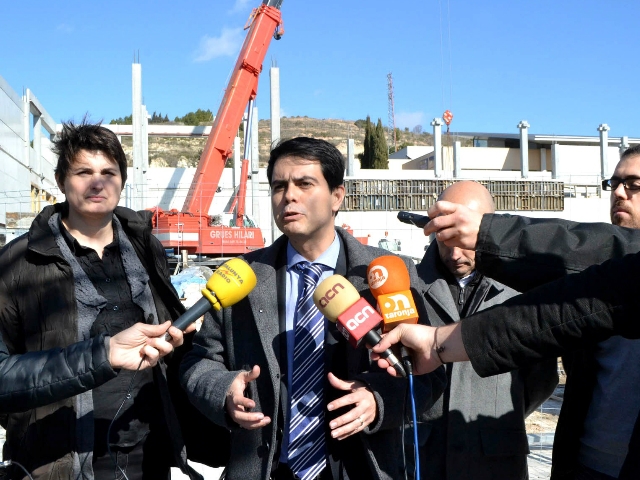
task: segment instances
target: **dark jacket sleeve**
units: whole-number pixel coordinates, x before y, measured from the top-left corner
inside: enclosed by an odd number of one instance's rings
[[[640,254],[633,254],[590,267],[579,273],[568,275],[518,296],[498,306],[473,316],[473,321],[463,320],[462,325],[462,336],[465,347],[475,370],[483,377],[511,370],[535,360],[560,356],[564,351],[579,349],[586,343],[596,343],[614,335],[621,335],[627,338],[640,338],[638,281],[636,273],[640,267]]]
[[[630,229],[603,223],[579,223],[558,219],[536,219],[518,216],[489,214],[484,216],[480,228],[476,253],[476,266],[484,274],[519,291],[525,292],[535,287],[559,278],[567,274],[579,272],[592,265],[640,251],[640,230]]]
[[[109,363],[105,335],[100,335],[91,339],[71,345],[67,347],[27,353],[20,355],[10,355],[0,333],[0,413],[10,413],[24,411],[49,404],[87,391],[104,383],[117,375]]]

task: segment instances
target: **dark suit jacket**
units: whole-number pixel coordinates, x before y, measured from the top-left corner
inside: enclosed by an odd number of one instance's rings
[[[448,365],[449,383],[444,395],[423,416],[424,445],[420,448],[422,477],[432,480],[489,480],[497,478],[515,480],[528,478],[527,457],[529,449],[525,428],[525,417],[538,407],[553,391],[558,381],[556,359],[551,359],[507,373],[486,378],[479,377],[468,361]],[[460,321],[460,315],[448,283],[438,266],[445,268],[440,261],[437,242],[432,242],[417,270],[420,277],[426,284],[424,295],[431,324],[435,326],[449,324]],[[467,302],[466,316],[499,304],[518,294],[518,292],[483,275]]]
[[[278,460],[282,430],[287,412],[286,379],[282,377],[286,369],[286,342],[284,332],[284,278],[287,238],[282,236],[269,247],[253,252],[245,257],[257,275],[258,284],[248,297],[231,308],[216,313],[213,319],[206,319],[202,329],[196,336],[193,349],[182,364],[182,382],[192,402],[208,417],[217,423],[228,427],[232,433],[231,455],[227,468],[227,479],[267,479]],[[406,380],[391,377],[369,360],[369,352],[365,348],[352,349],[330,329],[326,336],[327,366],[343,379],[364,381],[371,388],[377,403],[377,419],[362,432],[343,442],[329,441],[329,451],[348,469],[358,468],[351,478],[397,479],[401,477],[400,428],[405,400]],[[229,386],[241,370],[250,370],[256,363],[261,369],[260,377],[250,384],[246,394],[256,402],[256,410],[272,418],[270,425],[258,430],[240,429],[226,413],[225,402]],[[336,228],[343,247],[337,269],[344,268],[345,276],[370,303],[375,303],[366,282],[366,269],[369,262],[389,251],[362,245],[344,230]],[[433,375],[420,377],[416,384],[417,409],[424,412],[444,389],[444,372],[440,371]],[[417,281],[415,266],[406,260],[413,283]],[[335,398],[336,394],[327,388],[327,396]],[[423,304],[418,312],[425,314]]]
[[[466,349],[475,370],[482,376],[503,372],[545,357],[571,354],[574,360],[568,366],[565,396],[556,431],[553,451],[552,480],[569,480],[575,477],[581,433],[591,400],[596,373],[593,346],[612,335],[621,335],[628,338],[640,338],[638,279],[640,265],[640,231],[601,223],[585,224],[556,219],[541,219],[504,215],[484,215],[481,225],[476,252],[477,269],[517,289],[528,292],[497,307],[474,316],[474,321],[463,323],[462,334]],[[628,419],[636,422],[627,457],[619,479],[640,479],[640,420]]]

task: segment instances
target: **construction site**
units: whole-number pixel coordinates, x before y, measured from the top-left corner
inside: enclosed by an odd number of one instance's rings
[[[205,265],[213,269],[226,260],[270,245],[281,235],[273,220],[264,156],[260,156],[258,146],[258,120],[268,119],[272,146],[281,140],[279,67],[262,68],[270,41],[282,35],[279,2],[255,13],[243,47],[212,125],[190,126],[149,124],[149,114],[144,99],[143,65],[137,61],[131,65],[132,125],[106,125],[120,140],[132,143],[128,180],[121,196],[121,206],[153,212],[153,234],[162,242],[175,274],[188,265]],[[475,132],[450,132],[447,112],[431,121],[432,145],[394,149],[393,84],[389,73],[389,168],[385,170],[362,169],[354,140],[346,133],[340,144],[345,160],[345,199],[335,222],[364,244],[381,247],[419,262],[430,242],[421,229],[397,221],[400,210],[425,214],[445,188],[460,180],[475,180],[488,188],[498,212],[544,218],[561,218],[581,222],[609,222],[609,199],[600,184],[611,175],[622,151],[640,142],[640,138],[610,137],[608,124],[593,125],[594,136],[532,134],[526,119],[515,119],[512,132],[483,132],[481,124]],[[36,215],[47,205],[65,201],[54,176],[56,160],[50,143],[62,127],[29,87],[20,94],[0,75],[0,243],[5,244],[26,233]],[[562,382],[555,394],[528,420],[530,449],[530,479],[549,478],[551,446],[563,389]],[[203,138],[207,139],[197,167],[155,167],[150,165],[149,138]],[[259,93],[270,97],[270,112],[258,112],[255,103],[259,75],[270,77],[270,89]],[[208,478],[218,478],[219,473],[202,469]]]

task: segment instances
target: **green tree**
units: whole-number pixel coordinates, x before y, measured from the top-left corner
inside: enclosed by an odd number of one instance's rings
[[[375,142],[374,135],[375,137],[375,127],[371,124],[370,117],[371,116],[367,116],[364,126],[365,130],[364,141],[364,152],[360,155],[361,167],[363,169],[369,169],[374,168],[373,163],[373,150]]]
[[[175,122],[185,123],[185,125],[196,126],[200,125],[201,123],[212,122],[213,120],[213,114],[210,109],[205,110],[199,109],[195,112],[188,112],[185,116],[181,117],[175,117]]]
[[[128,115],[123,118],[121,117],[116,119],[112,119],[109,124],[132,125],[132,115]]]
[[[373,168],[378,169],[388,169],[388,148],[386,138],[386,134],[379,117],[373,137],[375,140],[372,151],[373,151]]]

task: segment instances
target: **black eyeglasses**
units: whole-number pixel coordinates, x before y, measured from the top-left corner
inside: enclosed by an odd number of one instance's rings
[[[621,183],[626,190],[633,191],[640,190],[640,177],[631,176],[623,179],[615,177],[602,181],[602,189],[606,191],[610,190],[615,191]]]

